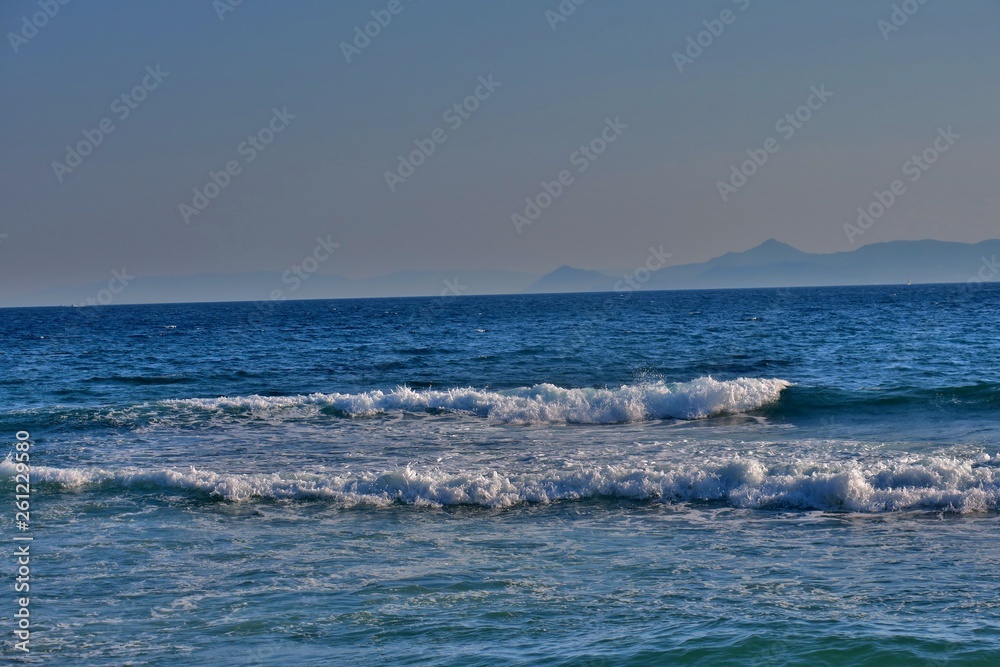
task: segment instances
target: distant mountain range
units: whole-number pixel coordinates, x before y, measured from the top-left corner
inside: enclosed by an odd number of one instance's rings
[[[702,289],[740,287],[773,287],[881,284],[966,282],[983,272],[982,279],[989,280],[1000,279],[1000,269],[993,268],[1000,251],[1000,239],[968,244],[928,240],[875,243],[854,250],[827,254],[806,253],[774,239],[744,252],[727,254],[703,263],[666,267],[654,273],[643,287],[647,289]]]
[[[287,299],[301,299],[530,293],[555,293],[613,291],[627,288],[629,284],[645,290],[698,289],[883,284],[964,282],[978,278],[987,282],[1000,279],[1000,239],[971,244],[927,240],[875,243],[850,251],[825,254],[806,253],[779,241],[769,240],[745,252],[731,252],[703,263],[667,266],[648,273],[645,267],[613,274],[564,266],[544,275],[510,271],[405,271],[359,281],[316,273],[301,281],[279,273],[209,274],[181,277],[138,276],[110,301],[117,304],[198,301],[253,301],[270,299],[276,293]],[[82,305],[97,299],[108,283],[96,283],[73,288],[58,288],[1,301],[0,306],[63,305]]]

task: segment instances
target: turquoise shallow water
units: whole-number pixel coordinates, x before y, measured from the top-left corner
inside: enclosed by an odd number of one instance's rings
[[[18,429],[32,432],[33,636],[29,663],[98,665],[443,664],[453,665],[862,664],[995,664],[1000,658],[997,588],[1000,522],[1000,371],[995,334],[1000,289],[951,286],[380,300],[0,311],[0,427],[11,445]],[[13,496],[13,463],[6,461],[0,492]],[[10,590],[0,607],[9,625],[15,596]],[[13,512],[0,516],[4,537],[13,534]],[[7,632],[3,656],[14,656]]]

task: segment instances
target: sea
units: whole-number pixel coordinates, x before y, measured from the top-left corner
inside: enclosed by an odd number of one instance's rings
[[[1000,285],[982,284],[296,301],[0,310],[0,663],[90,666],[351,665],[559,666],[728,665],[1000,665]],[[30,593],[15,591],[23,545],[30,545]],[[16,486],[17,473],[30,475],[30,489]],[[20,642],[27,608],[29,644]]]

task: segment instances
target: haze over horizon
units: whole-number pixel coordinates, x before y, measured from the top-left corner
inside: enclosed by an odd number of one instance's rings
[[[0,298],[0,307],[125,305],[208,302],[256,302],[282,300],[317,300],[392,297],[437,297],[560,293],[700,290],[879,285],[960,283],[959,291],[976,290],[1000,277],[1000,238],[971,244],[930,240],[877,242],[853,250],[828,253],[807,253],[772,238],[743,252],[729,252],[702,263],[672,264],[672,254],[651,246],[646,261],[632,269],[605,272],[563,265],[543,274],[501,270],[447,271],[403,271],[361,280],[309,271],[317,264],[299,263],[284,272],[207,273],[180,277],[136,276],[124,271],[113,271],[111,281],[45,290],[17,298]]]
[[[1000,97],[987,64],[999,60],[1000,5],[984,0],[957,3],[845,2],[834,4],[721,0],[696,5],[648,0],[526,3],[367,1],[292,5],[195,1],[141,7],[122,1],[60,4],[40,21],[38,0],[15,0],[0,7],[5,42],[0,82],[6,94],[0,184],[0,303],[53,289],[106,283],[123,270],[140,277],[284,272],[294,265],[356,281],[403,271],[503,271],[542,275],[564,265],[612,273],[644,265],[652,248],[663,248],[674,265],[698,263],[777,239],[807,253],[834,253],[885,241],[932,239],[970,244],[999,237],[997,173]]]

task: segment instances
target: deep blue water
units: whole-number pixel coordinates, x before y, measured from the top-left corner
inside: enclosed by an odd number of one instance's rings
[[[26,660],[39,664],[219,665],[312,664],[586,665],[729,664],[995,664],[1000,658],[1000,513],[1000,287],[919,286],[137,306],[0,310],[0,431],[10,452],[19,429],[32,434],[32,653]],[[13,461],[2,464],[0,492],[14,499]],[[16,597],[11,587],[0,603],[8,628]],[[15,534],[13,509],[0,515],[3,536]],[[4,656],[12,656],[13,635],[3,627]]]

